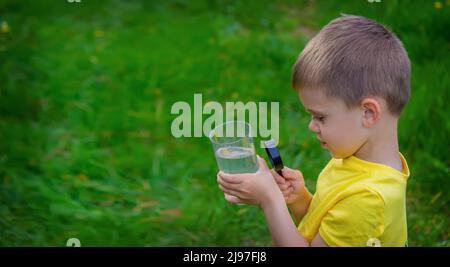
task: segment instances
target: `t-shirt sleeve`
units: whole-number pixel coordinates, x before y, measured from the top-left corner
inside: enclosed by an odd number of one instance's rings
[[[384,230],[384,202],[382,198],[377,192],[368,189],[350,196],[340,201],[332,208],[328,212],[323,218],[319,230],[320,235],[328,246],[367,246],[371,242],[376,242]]]

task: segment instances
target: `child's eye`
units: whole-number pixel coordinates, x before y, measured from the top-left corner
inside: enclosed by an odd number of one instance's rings
[[[324,116],[313,116],[313,119],[317,120],[321,122],[324,122],[325,118]]]

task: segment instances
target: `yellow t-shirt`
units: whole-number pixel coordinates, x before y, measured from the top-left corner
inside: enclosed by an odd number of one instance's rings
[[[382,246],[405,246],[407,241],[407,228],[405,200],[406,186],[409,175],[409,168],[403,155],[399,153],[403,167],[403,173],[386,165],[365,161],[353,156],[343,159],[332,158],[320,174],[317,181],[316,191],[310,204],[309,210],[297,228],[305,238],[310,241],[319,233],[323,240],[330,246],[365,246],[369,245]]]

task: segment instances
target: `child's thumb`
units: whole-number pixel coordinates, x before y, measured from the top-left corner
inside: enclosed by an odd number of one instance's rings
[[[300,172],[296,170],[291,169],[285,166],[282,170],[283,177],[287,178],[288,179],[296,179],[299,175],[300,177]]]
[[[259,165],[259,169],[262,171],[270,171],[264,159],[258,155],[257,156],[258,163]]]

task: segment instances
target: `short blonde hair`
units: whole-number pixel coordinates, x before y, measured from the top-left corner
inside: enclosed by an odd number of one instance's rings
[[[384,98],[387,103],[389,111],[395,115],[399,115],[407,102],[410,94],[410,74],[411,70],[409,58],[400,40],[384,26],[372,20],[359,16],[343,15],[325,26],[316,36],[311,39],[299,56],[293,67],[292,80],[293,89],[300,90],[307,88],[319,88],[325,90],[326,95],[340,98],[350,107],[358,105],[364,97],[377,96]]]

